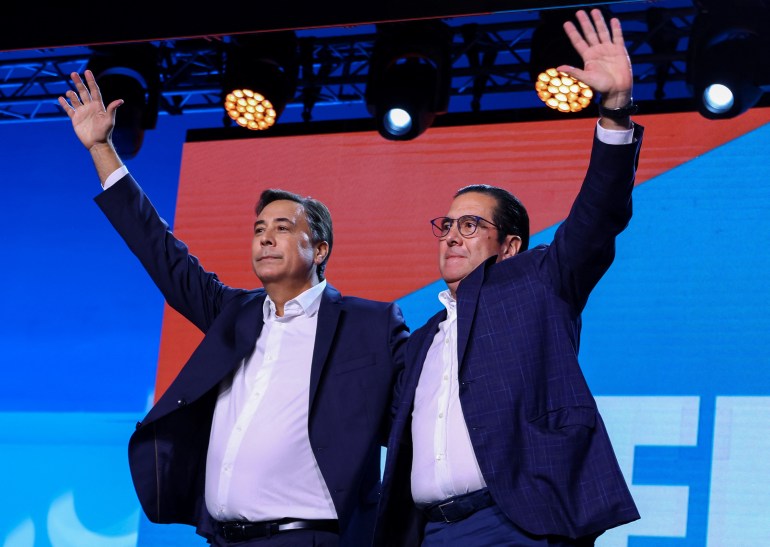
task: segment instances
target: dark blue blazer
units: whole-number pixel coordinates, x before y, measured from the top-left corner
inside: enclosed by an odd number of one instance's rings
[[[96,202],[146,269],[170,305],[203,331],[206,335],[170,386],[141,422],[129,441],[129,465],[137,494],[147,518],[156,523],[181,523],[196,526],[198,533],[210,538],[213,522],[206,509],[204,497],[204,471],[212,417],[220,381],[230,376],[254,347],[263,323],[262,308],[266,295],[264,289],[247,290],[230,288],[204,269],[181,241],[177,240],[133,178],[129,174],[97,197]],[[380,489],[381,447],[386,443],[393,385],[403,365],[403,347],[408,334],[400,309],[394,304],[343,296],[328,283],[321,300],[311,371],[308,427],[311,446],[337,511],[341,529],[341,545],[360,547],[371,543]]]
[[[595,139],[587,176],[566,220],[558,227],[551,245],[541,245],[496,264],[494,256],[474,270],[457,288],[458,322],[459,396],[477,461],[494,500],[511,521],[532,534],[577,537],[593,534],[640,518],[620,470],[602,420],[577,360],[582,311],[593,288],[609,267],[615,255],[615,238],[628,224],[632,213],[631,196],[643,128],[636,126],[634,144],[610,146]],[[406,368],[394,403],[395,419],[388,447],[376,544],[398,547],[418,545],[424,523],[411,498],[410,475],[412,454],[411,421],[415,392],[424,361],[440,322],[446,318],[445,309],[412,334],[407,344]]]

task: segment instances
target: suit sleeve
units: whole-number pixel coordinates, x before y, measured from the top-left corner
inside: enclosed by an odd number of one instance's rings
[[[223,307],[234,296],[243,291],[230,288],[223,284],[214,273],[208,272],[202,267],[198,259],[190,253],[186,245],[175,237],[167,224],[159,215],[149,199],[131,175],[127,174],[114,185],[96,197],[95,201],[132,252],[139,260],[163,295],[168,304],[197,326],[201,331],[205,332]]]
[[[409,335],[409,328],[405,323],[401,309],[397,304],[393,303],[388,307],[389,318],[387,331],[389,338],[388,342],[394,374],[393,390],[391,396],[390,412],[385,413],[380,435],[380,445],[387,446],[390,432],[397,407],[397,398],[399,395],[399,383],[404,373],[405,367],[405,357],[406,345]]]
[[[578,314],[582,311],[592,290],[615,259],[615,238],[628,226],[632,213],[632,192],[644,128],[636,124],[633,142],[627,145],[604,144],[595,137],[586,177],[566,219],[557,230],[552,244],[546,253],[544,273],[562,298],[569,303]]]

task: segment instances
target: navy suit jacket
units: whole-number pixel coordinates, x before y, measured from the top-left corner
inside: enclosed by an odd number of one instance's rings
[[[620,470],[602,420],[577,360],[582,312],[590,292],[614,260],[616,236],[625,228],[632,214],[631,195],[643,129],[637,125],[632,145],[607,145],[595,139],[587,176],[566,220],[558,227],[551,245],[541,245],[498,263],[494,256],[474,270],[457,288],[459,398],[479,467],[494,501],[512,522],[532,534],[577,537],[593,534],[640,518]],[[388,447],[376,544],[398,547],[417,545],[425,524],[411,499],[410,476],[412,455],[411,418],[416,388],[425,358],[440,323],[447,317],[445,309],[412,334],[407,344],[406,367],[395,402],[395,418]]]
[[[252,351],[263,324],[264,289],[246,290],[228,287],[203,268],[183,243],[175,238],[134,179],[129,174],[95,198],[98,205],[146,269],[171,306],[202,330],[206,335],[170,386],[138,425],[129,442],[129,465],[137,494],[147,518],[156,523],[181,523],[196,526],[198,533],[210,538],[214,524],[204,504],[204,473],[212,417],[220,382],[232,374]],[[403,365],[403,347],[408,334],[400,309],[394,304],[343,296],[328,283],[321,300],[311,370],[308,429],[311,446],[337,511],[341,530],[341,545],[360,547],[371,543],[380,490],[381,448],[386,442],[393,385]]]

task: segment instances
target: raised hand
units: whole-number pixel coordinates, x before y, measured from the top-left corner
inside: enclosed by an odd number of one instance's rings
[[[583,69],[564,65],[556,68],[581,80],[602,95],[602,104],[608,108],[618,108],[623,106],[631,99],[633,83],[632,66],[625,45],[620,22],[617,18],[612,18],[608,28],[601,11],[593,8],[590,19],[586,12],[581,10],[575,14],[582,30],[582,34],[570,20],[564,24],[564,29],[574,47],[583,60],[584,65]]]
[[[124,101],[120,99],[113,101],[105,108],[102,97],[94,76],[90,70],[85,70],[85,83],[75,71],[70,75],[77,91],[69,90],[65,93],[66,97],[59,97],[57,101],[71,120],[77,137],[88,150],[92,150],[94,146],[101,144],[111,144],[111,135],[115,124],[116,110]]]

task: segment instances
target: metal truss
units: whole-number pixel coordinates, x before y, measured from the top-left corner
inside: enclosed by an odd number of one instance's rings
[[[510,94],[515,99],[505,100],[506,108],[524,107],[535,96],[529,70],[529,59],[532,34],[539,20],[537,12],[520,13],[473,18],[446,19],[453,32],[451,98],[468,110],[483,110],[491,97]],[[687,46],[696,12],[692,7],[660,8],[653,18],[648,7],[637,6],[617,15],[622,19],[627,47],[634,69],[636,98],[661,101],[686,98]],[[302,109],[305,121],[311,119],[314,106],[323,105],[327,107],[364,103],[368,66],[375,40],[374,25],[350,29],[336,36],[305,30],[298,33],[301,54],[298,86],[292,105]],[[88,46],[35,51],[11,56],[0,52],[0,123],[44,122],[66,119],[56,100],[70,87],[70,72],[84,72],[91,52]],[[159,49],[161,86],[159,114],[178,115],[221,111],[221,81],[223,49],[228,36],[152,42]]]

